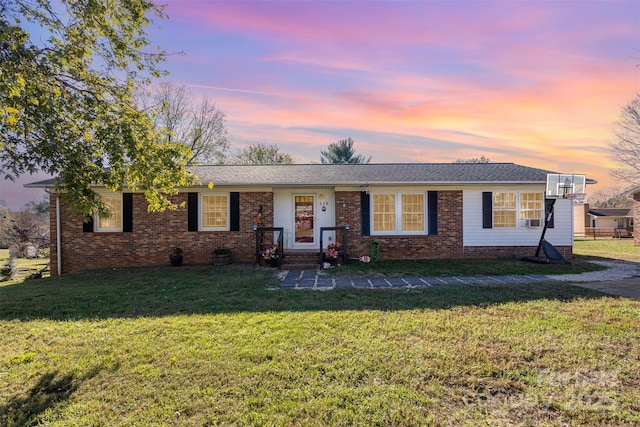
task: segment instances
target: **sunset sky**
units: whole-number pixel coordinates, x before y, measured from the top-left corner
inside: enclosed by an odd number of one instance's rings
[[[351,136],[357,153],[372,157],[372,162],[449,162],[483,155],[496,162],[510,162],[562,172],[585,173],[600,183],[589,191],[616,184],[608,174],[614,163],[609,145],[614,139],[612,128],[622,109],[640,90],[640,1],[340,1],[213,1],[169,0],[166,11],[170,19],[156,22],[150,33],[153,44],[175,53],[165,65],[172,83],[187,86],[195,98],[209,97],[226,116],[230,142],[236,150],[255,143],[275,144],[299,163],[320,162],[320,152],[331,143]],[[13,192],[3,180],[0,197],[16,207]]]

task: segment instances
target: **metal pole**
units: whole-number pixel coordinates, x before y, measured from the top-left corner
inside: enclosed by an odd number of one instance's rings
[[[553,197],[552,201],[547,208],[545,215],[545,222],[542,233],[536,252],[535,257],[539,257],[539,255],[546,231],[548,227],[555,203],[556,199],[554,198]]]

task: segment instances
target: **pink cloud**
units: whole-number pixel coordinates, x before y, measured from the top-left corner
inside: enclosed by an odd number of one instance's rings
[[[322,150],[340,130],[356,133],[412,135],[450,142],[455,150],[437,147],[426,150],[409,143],[392,150],[400,158],[434,161],[477,156],[484,150],[494,160],[532,162],[543,168],[545,161],[564,169],[569,158],[581,166],[587,158],[597,170],[603,171],[602,154],[610,137],[610,123],[615,120],[622,105],[638,90],[634,65],[609,43],[622,39],[638,39],[637,20],[621,20],[622,11],[607,19],[610,8],[600,2],[560,3],[457,2],[453,3],[373,3],[349,2],[257,3],[235,2],[193,3],[171,2],[169,13],[217,37],[226,34],[253,39],[264,47],[253,54],[253,68],[239,69],[223,83],[208,81],[219,104],[237,126],[238,139],[284,141],[287,147],[304,147],[305,152]],[[362,147],[381,153],[389,147],[376,141],[361,140]],[[378,158],[387,159],[390,154],[380,154]],[[215,51],[216,39],[209,41]]]

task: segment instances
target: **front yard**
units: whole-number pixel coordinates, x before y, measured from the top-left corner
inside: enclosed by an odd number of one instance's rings
[[[558,284],[498,286],[462,286],[416,289],[297,291],[279,289],[272,270],[236,266],[202,267],[103,270],[41,280],[0,284],[0,425],[15,426],[31,425],[68,426],[343,425],[636,425],[640,424],[640,301],[610,297],[585,289]]]

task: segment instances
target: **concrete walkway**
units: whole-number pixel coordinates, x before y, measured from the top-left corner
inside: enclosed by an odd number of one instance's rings
[[[282,288],[318,290],[328,290],[344,288],[368,289],[383,288],[404,288],[431,287],[447,285],[469,285],[514,284],[550,282],[555,281],[597,290],[604,293],[640,299],[640,263],[620,261],[596,261],[595,263],[606,266],[607,270],[578,274],[556,275],[527,275],[493,276],[404,277],[390,278],[336,278],[323,270],[282,270],[282,282],[278,285]]]
[[[608,294],[618,296],[640,299],[640,277],[634,277],[634,278],[600,282],[591,282],[573,283],[573,285],[584,287]]]

